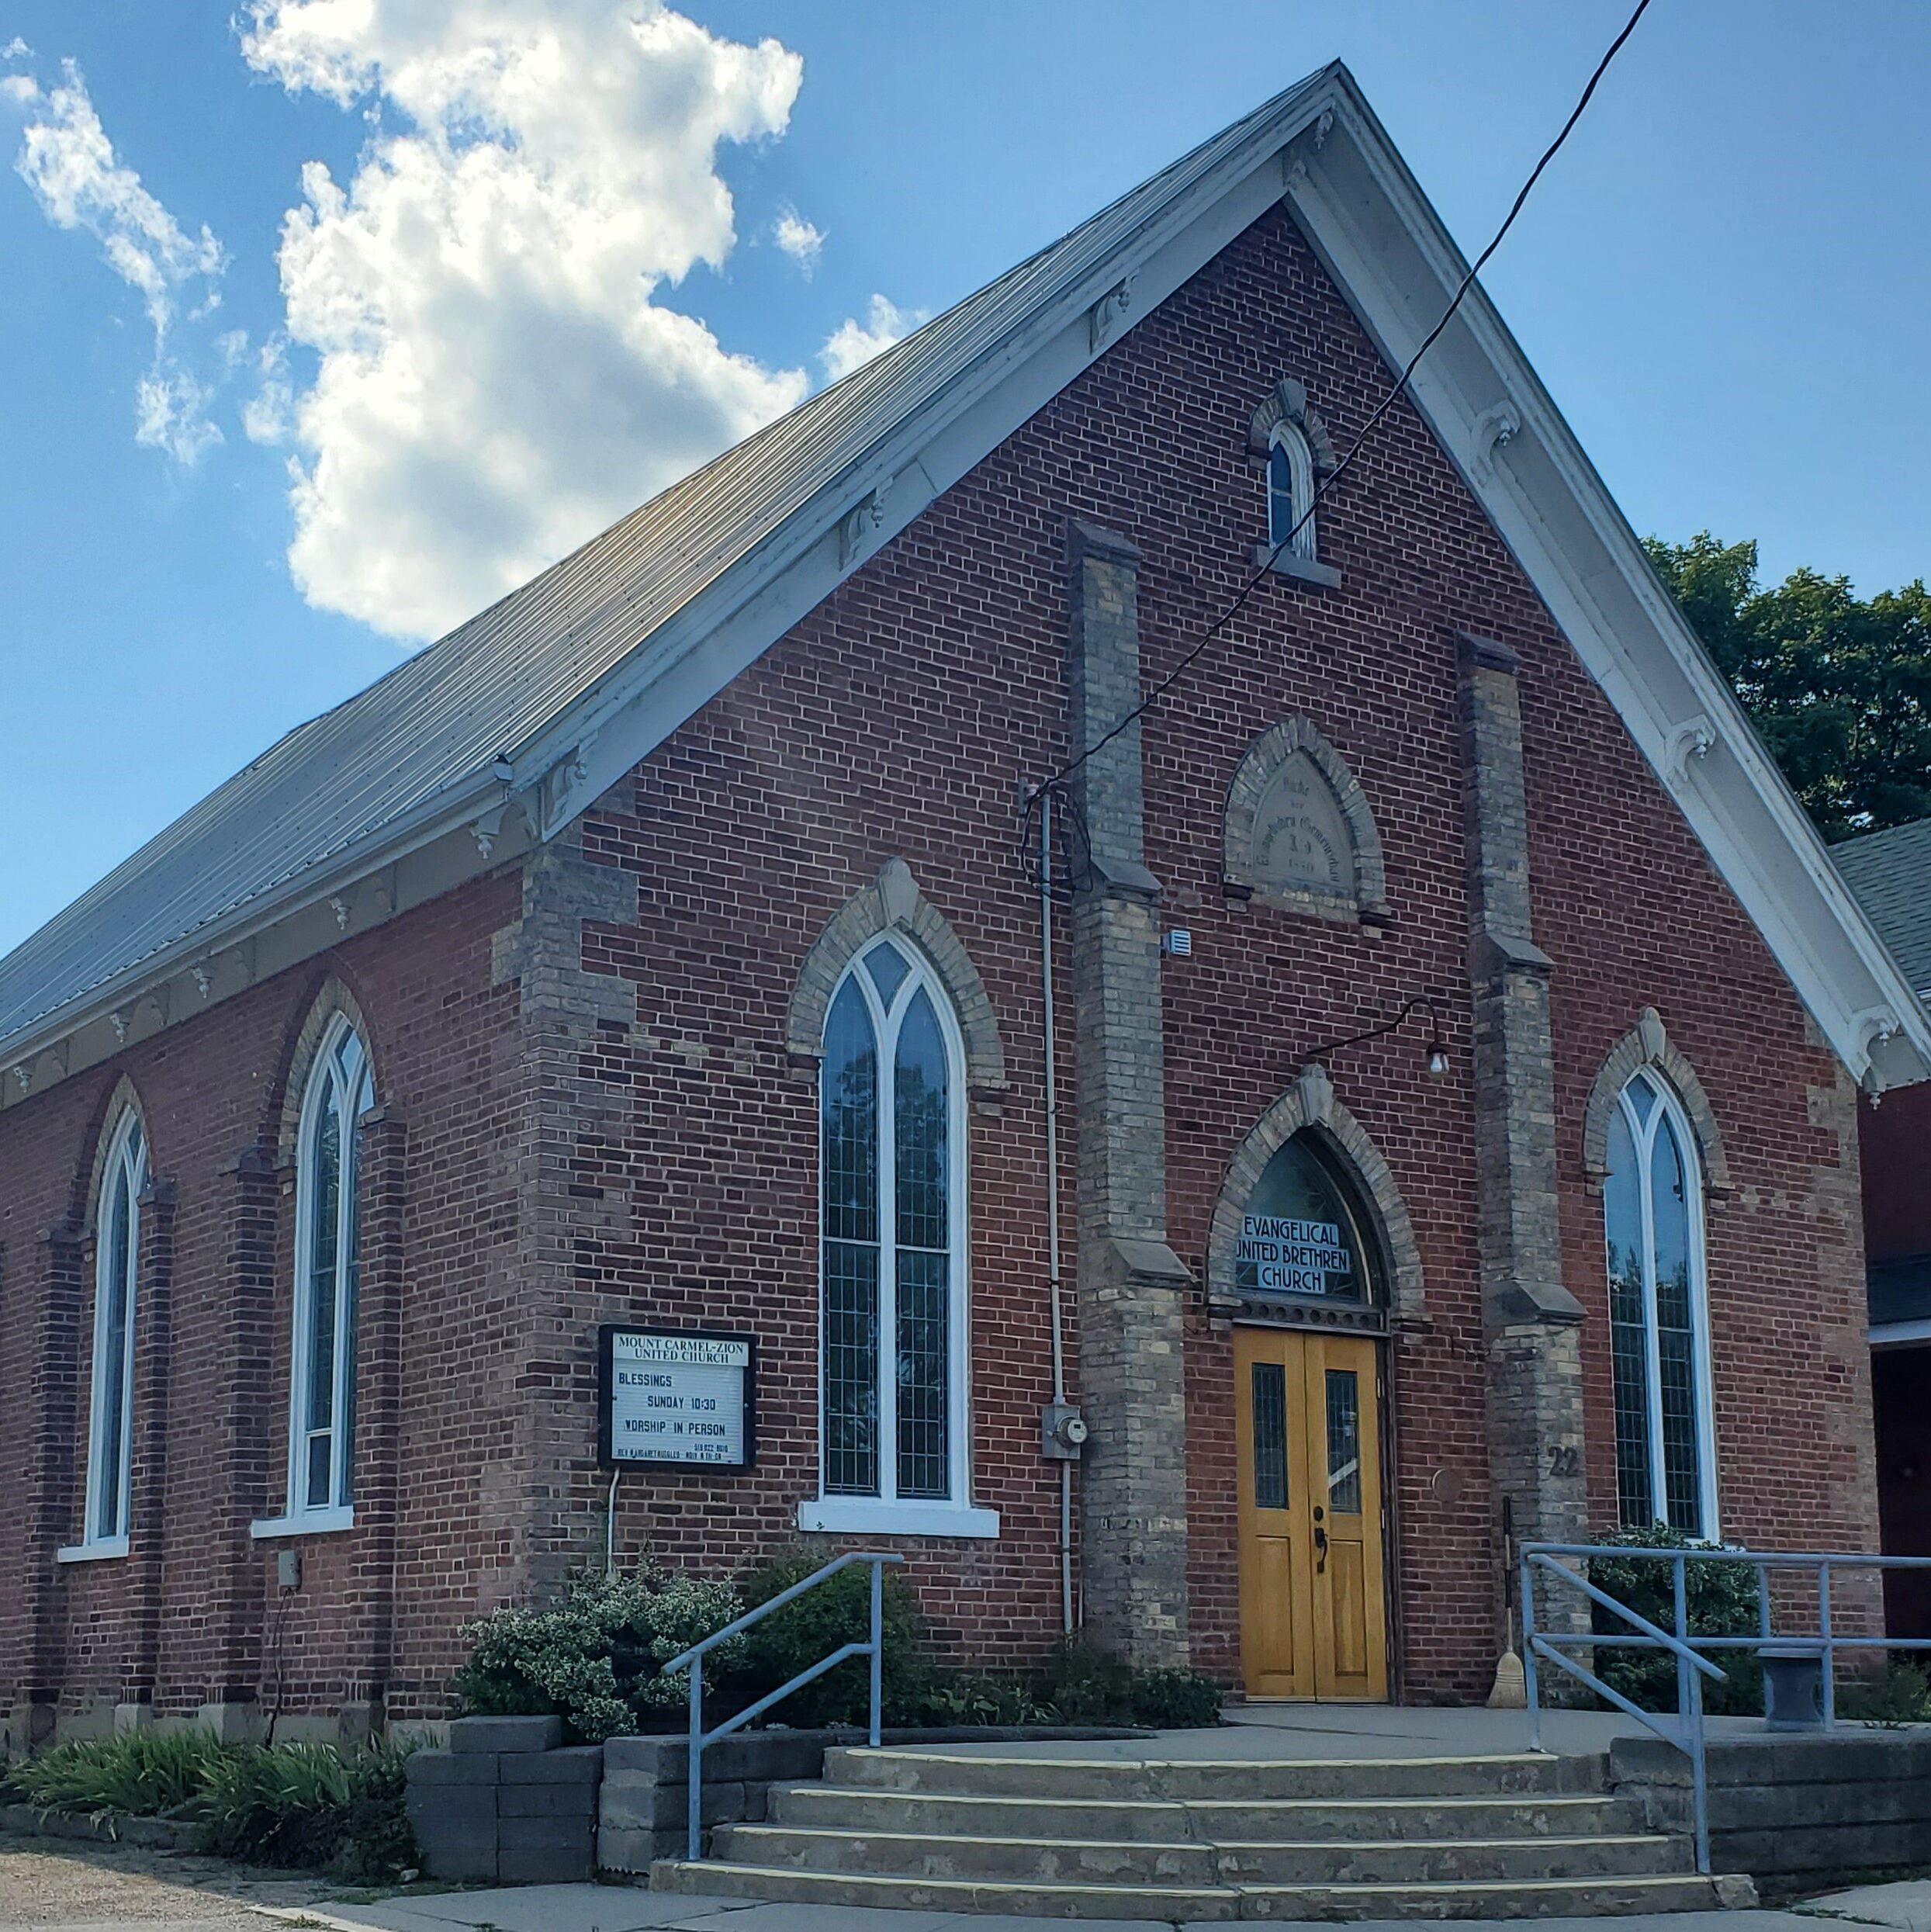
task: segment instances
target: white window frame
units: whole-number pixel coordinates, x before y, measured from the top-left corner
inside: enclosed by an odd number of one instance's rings
[[[140,1198],[147,1188],[149,1173],[145,1137],[137,1114],[130,1108],[123,1112],[110,1137],[96,1205],[94,1310],[82,1541],[57,1551],[57,1561],[80,1562],[126,1556],[129,1553],[141,1228]],[[124,1280],[125,1330],[121,1373],[121,1442],[112,1467],[103,1437],[106,1411],[107,1322],[113,1257],[110,1229],[119,1190],[126,1189],[128,1234]],[[105,1505],[111,1496],[119,1530],[109,1534],[103,1529]]]
[[[366,1041],[346,1013],[337,1012],[325,1029],[309,1072],[297,1138],[295,1243],[285,1515],[251,1524],[251,1536],[257,1539],[351,1529],[355,1521],[352,1501],[342,1501],[352,1466],[354,1444],[345,1424],[353,1384],[356,1328],[349,1284],[360,1233],[356,1196],[360,1189],[360,1117],[373,1106],[372,1068]],[[313,1299],[311,1266],[316,1136],[330,1092],[336,1092],[341,1134],[337,1194],[329,1502],[312,1505],[306,1499],[309,1399],[314,1366],[306,1342]],[[353,1037],[361,1055],[351,1092],[337,1058],[343,1044]]]
[[[1265,474],[1268,516],[1268,541],[1270,549],[1279,549],[1285,533],[1275,530],[1274,521],[1274,493],[1272,479],[1273,455],[1277,448],[1285,452],[1288,458],[1296,519],[1301,520],[1283,554],[1297,556],[1310,562],[1317,560],[1317,514],[1314,514],[1315,479],[1311,449],[1303,431],[1293,421],[1285,419],[1275,424],[1269,433],[1267,467]]]
[[[1617,1098],[1635,1151],[1641,1227],[1646,1384],[1651,1503],[1654,1521],[1667,1523],[1669,1507],[1663,1442],[1658,1286],[1656,1282],[1652,1154],[1658,1123],[1666,1118],[1673,1129],[1684,1172],[1690,1271],[1690,1296],[1699,1497],[1702,1522],[1697,1534],[1705,1542],[1721,1540],[1705,1240],[1705,1186],[1700,1147],[1687,1115],[1670,1083],[1656,1068],[1649,1065],[1630,1077]],[[1631,1096],[1639,1080],[1644,1082],[1657,1098],[1647,1124],[1642,1120]]]
[[[801,1530],[991,1539],[998,1534],[998,1512],[972,1505],[969,1361],[971,1320],[965,1047],[951,997],[920,950],[901,933],[874,937],[848,964],[825,1006],[826,1023],[847,984],[856,984],[870,1019],[877,1057],[879,1217],[877,1412],[879,1492],[876,1496],[825,1494],[825,1320],[822,1085],[818,1112],[818,1495],[799,1504],[797,1522]],[[898,1498],[895,1359],[898,1328],[896,1290],[895,1057],[898,1030],[918,990],[925,991],[936,1013],[947,1066],[947,1224],[950,1265],[948,1342],[948,1497]],[[887,938],[908,968],[890,1003],[883,1002],[862,962]]]

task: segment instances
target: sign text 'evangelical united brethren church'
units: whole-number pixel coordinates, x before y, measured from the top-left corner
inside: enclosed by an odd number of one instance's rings
[[[663,1331],[606,1325],[599,1330],[599,1454],[606,1467],[641,1463],[749,1467],[753,1459],[754,1340],[752,1337],[700,1331]]]
[[[1323,1295],[1331,1293],[1331,1276],[1340,1276],[1344,1283],[1354,1272],[1354,1258],[1338,1224],[1248,1214],[1244,1217],[1236,1259],[1244,1277],[1258,1292]]]

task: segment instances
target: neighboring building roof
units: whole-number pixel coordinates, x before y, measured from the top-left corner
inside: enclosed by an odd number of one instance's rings
[[[1931,817],[1845,841],[1831,848],[1833,859],[1862,907],[1920,998],[1931,998]]]
[[[130,1000],[193,968],[204,1001],[220,981],[217,955],[324,904],[347,926],[347,888],[468,824],[485,864],[507,809],[519,808],[538,837],[550,836],[725,685],[849,574],[1262,213],[1283,199],[1384,356],[1400,368],[1440,315],[1466,265],[1344,68],[1336,64],[1293,87],[853,374],[696,473],[367,690],[284,738],[0,961],[0,1062],[19,1070],[5,1103],[57,1078],[113,1051]],[[1410,393],[1847,1066],[1877,1085],[1931,1075],[1930,1026],[1531,368],[1477,286],[1421,365]]]

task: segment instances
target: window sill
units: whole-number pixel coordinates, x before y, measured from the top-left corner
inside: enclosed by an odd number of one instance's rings
[[[77,1563],[126,1558],[130,1554],[129,1539],[123,1536],[61,1548],[56,1550],[56,1562],[61,1563]]]
[[[274,1519],[258,1519],[250,1523],[250,1538],[258,1540],[351,1531],[356,1525],[353,1507],[310,1510]]]
[[[1251,557],[1253,566],[1320,587],[1338,588],[1343,581],[1339,568],[1286,550],[1275,556],[1268,545],[1256,545]]]
[[[991,1539],[999,1534],[999,1515],[996,1510],[936,1502],[895,1502],[863,1497],[832,1497],[804,1501],[798,1505],[798,1527],[802,1531]]]

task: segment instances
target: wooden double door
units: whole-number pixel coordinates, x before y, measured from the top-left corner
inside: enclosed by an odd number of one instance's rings
[[[1387,1671],[1378,1343],[1371,1338],[1253,1328],[1235,1329],[1241,1626],[1244,1678],[1251,1697],[1379,1701],[1387,1697]]]

